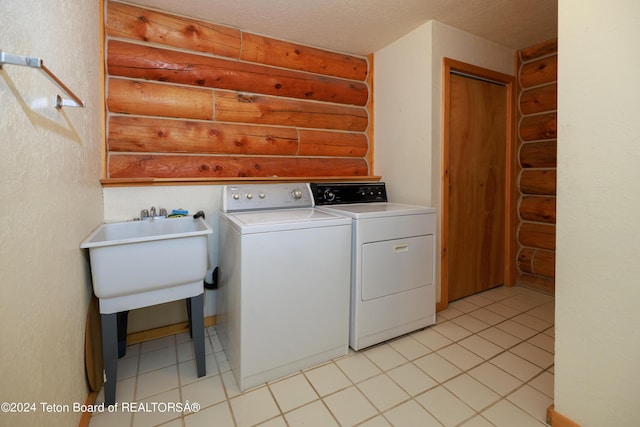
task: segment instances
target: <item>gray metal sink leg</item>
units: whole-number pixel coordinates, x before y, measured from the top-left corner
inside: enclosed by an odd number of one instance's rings
[[[110,314],[101,314],[102,344],[104,371],[105,380],[104,385],[105,406],[109,406],[115,404],[115,399],[117,375],[118,351],[117,320],[117,312]]]
[[[203,310],[204,300],[204,293],[190,298],[191,313],[190,318],[190,327],[193,341],[197,370],[197,376],[202,377],[206,375],[204,340],[204,314]]]

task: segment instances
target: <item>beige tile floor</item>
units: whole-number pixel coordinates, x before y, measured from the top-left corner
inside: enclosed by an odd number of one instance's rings
[[[554,298],[522,287],[494,289],[451,303],[448,309],[438,314],[436,325],[346,356],[240,393],[236,386],[214,328],[207,328],[206,345],[207,376],[197,379],[191,340],[186,333],[130,346],[118,365],[117,402],[134,402],[125,411],[94,413],[89,426],[168,426],[264,427],[395,426],[503,426],[508,427],[545,426],[546,409],[553,401],[554,364]],[[178,404],[198,403],[199,410],[180,410]],[[104,401],[101,391],[95,403]]]

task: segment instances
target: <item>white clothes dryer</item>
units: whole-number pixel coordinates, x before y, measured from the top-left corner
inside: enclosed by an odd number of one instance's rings
[[[348,350],[351,233],[351,219],[315,209],[308,184],[292,184],[225,185],[220,221],[219,287],[216,328],[239,389],[243,390],[347,354]]]
[[[316,207],[326,212],[351,217],[353,229],[351,260],[352,264],[350,328],[350,345],[355,351],[434,324],[436,319],[435,288],[435,257],[436,213],[435,208],[393,203],[387,201],[386,187],[384,183],[320,183],[311,185]]]

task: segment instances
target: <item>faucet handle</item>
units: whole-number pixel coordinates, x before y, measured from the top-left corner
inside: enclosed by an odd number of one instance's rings
[[[149,211],[146,209],[142,209],[144,210],[141,210],[140,218],[142,219],[149,218]]]
[[[159,216],[163,217],[167,217],[167,213],[166,209],[162,208],[160,208],[159,211]]]

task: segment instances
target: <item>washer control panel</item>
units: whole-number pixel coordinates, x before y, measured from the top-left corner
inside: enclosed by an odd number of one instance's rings
[[[343,204],[383,202],[388,202],[385,183],[379,182],[377,183],[311,183],[310,186],[316,206]]]
[[[313,207],[313,201],[308,183],[287,183],[285,184],[252,184],[228,185],[223,187],[222,202],[222,211],[226,212],[250,210],[258,210],[288,208],[298,208]]]

